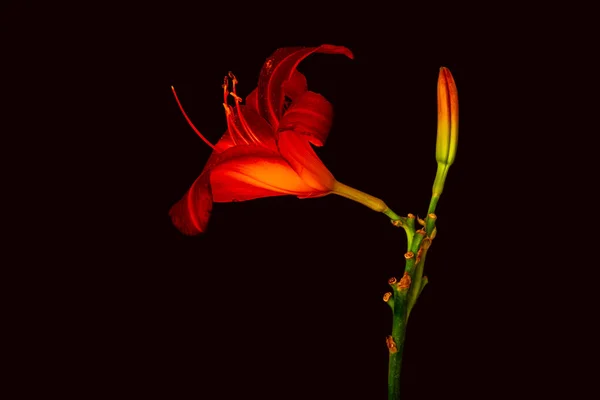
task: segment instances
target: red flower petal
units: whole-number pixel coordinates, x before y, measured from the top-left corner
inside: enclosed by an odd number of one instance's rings
[[[298,63],[314,52],[341,54],[353,58],[352,53],[346,47],[327,45],[314,48],[285,48],[277,50],[265,63],[261,72],[258,87],[247,96],[245,106],[228,107],[228,131],[221,137],[202,172],[182,199],[172,207],[169,213],[175,226],[184,234],[194,235],[205,231],[211,214],[213,201],[221,202],[240,201],[258,198],[291,194],[303,198],[324,196],[332,190],[335,179],[316,155],[309,142],[322,147],[330,130],[332,118],[332,108],[328,101],[318,94],[307,91],[306,78],[295,69]],[[282,120],[284,95],[292,99],[292,104]],[[279,132],[277,145],[275,141],[275,132]],[[282,124],[278,130],[280,119]]]
[[[212,199],[209,177],[208,172],[203,172],[196,180],[183,198],[172,207],[169,213],[173,223],[181,232],[187,235],[195,235],[203,232],[206,230],[212,209],[213,200]]]
[[[242,201],[265,197],[286,195],[309,196],[316,192],[314,188],[306,184],[282,157],[276,152],[257,145],[245,145],[234,147],[221,154],[220,160],[211,168],[210,179],[214,201],[219,202]]]
[[[276,50],[266,61],[261,71],[258,86],[258,104],[260,113],[276,130],[280,117],[281,119],[284,97],[284,83],[292,77],[299,62],[309,55],[315,52],[333,54],[343,54],[352,59],[353,55],[350,50],[342,46],[322,45],[318,47],[306,48],[284,48]]]
[[[250,107],[246,106],[240,106],[245,122],[252,133],[258,140],[257,143],[274,151],[278,150],[275,143],[274,133],[271,127],[263,118],[259,116],[257,112]],[[228,129],[215,146],[215,150],[211,155],[206,165],[205,169],[211,166],[216,160],[214,157],[220,153],[222,153],[232,147],[236,146],[231,137],[232,134],[230,129]],[[242,123],[238,115],[236,109],[233,121],[238,132],[246,132],[246,127]]]
[[[206,231],[212,208],[213,202],[221,202],[242,201],[266,197],[286,195],[295,195],[301,198],[324,196],[329,193],[329,188],[319,190],[305,182],[279,153],[259,145],[242,145],[230,147],[221,153],[213,152],[203,171],[182,199],[172,207],[169,214],[175,226],[183,233],[189,235],[195,235]],[[226,143],[229,139],[225,135],[219,143]],[[302,139],[311,152],[310,144]],[[300,159],[310,159],[310,157],[300,157]]]
[[[276,152],[275,134],[271,126],[258,113],[258,112],[249,107],[241,105],[240,108],[243,119],[240,118],[237,108],[233,120],[238,131],[243,133],[250,143],[259,144]]]
[[[282,131],[279,135],[278,145],[280,153],[304,182],[318,192],[323,192],[327,193],[331,191],[335,182],[335,179],[316,154],[310,144],[308,137],[297,133],[293,131]]]
[[[250,94],[246,97],[245,102],[248,107],[253,109],[254,111],[259,112],[258,98],[257,95],[258,91],[256,87]]]
[[[283,83],[284,95],[288,97],[293,100],[295,100],[307,91],[307,81],[305,76],[301,72],[294,70],[291,78]]]
[[[307,140],[318,146],[322,146],[327,138],[332,124],[333,112],[332,105],[321,95],[313,92],[307,91],[295,101],[285,113],[280,122],[279,131],[290,130],[307,136]]]

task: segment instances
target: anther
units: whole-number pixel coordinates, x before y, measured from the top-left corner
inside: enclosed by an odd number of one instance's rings
[[[229,78],[233,79],[232,80],[232,82],[234,86],[234,90],[235,90],[235,86],[238,82],[238,81],[235,76],[230,70],[228,73]]]

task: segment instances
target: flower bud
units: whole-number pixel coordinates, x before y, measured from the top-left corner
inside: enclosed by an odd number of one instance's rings
[[[456,86],[453,78],[448,68],[442,67],[439,74],[437,98],[438,104],[438,123],[436,153],[436,160],[449,166],[453,163],[455,158],[458,138],[458,98]]]
[[[451,73],[447,68],[442,67],[439,74],[437,95],[438,109],[438,124],[436,148],[436,160],[438,164],[438,170],[433,189],[434,194],[439,196],[442,192],[448,169],[454,162],[456,154],[458,138],[458,96],[456,86]]]

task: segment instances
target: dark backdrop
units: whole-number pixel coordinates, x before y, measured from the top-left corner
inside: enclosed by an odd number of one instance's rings
[[[534,395],[548,386],[548,376],[539,370],[556,362],[557,315],[564,317],[562,300],[548,300],[546,289],[556,277],[538,257],[553,248],[535,242],[544,232],[539,193],[548,193],[548,143],[549,131],[538,126],[545,117],[561,122],[550,106],[560,78],[547,64],[557,60],[557,31],[537,29],[529,18],[511,15],[495,26],[484,13],[463,26],[444,10],[393,12],[386,7],[347,8],[258,9],[157,6],[118,8],[99,6],[86,8],[19,9],[5,18],[25,22],[3,26],[14,70],[9,81],[21,84],[12,104],[26,104],[19,129],[27,135],[35,121],[44,127],[37,141],[25,148],[51,159],[37,170],[50,181],[35,188],[57,206],[43,213],[38,202],[29,212],[57,217],[41,237],[51,253],[25,251],[26,257],[57,255],[56,267],[33,269],[26,282],[41,289],[25,302],[33,312],[36,329],[28,331],[29,346],[39,348],[30,360],[49,378],[42,391],[87,398],[102,392],[112,397],[145,398],[378,399],[386,397],[387,361],[385,338],[391,331],[391,313],[382,300],[389,277],[402,275],[405,235],[383,216],[339,196],[300,200],[289,196],[215,205],[207,234],[186,238],[171,225],[168,213],[201,171],[211,151],[188,127],[169,89],[174,85],[191,119],[213,144],[226,130],[220,83],[230,70],[239,78],[239,94],[244,97],[255,87],[263,61],[279,47],[341,44],[354,51],[354,61],[338,55],[311,54],[298,68],[307,76],[309,89],[324,95],[334,106],[335,117],[329,140],[317,153],[338,180],[382,199],[397,213],[425,215],[435,174],[436,86],[440,66],[449,67],[456,81],[460,104],[460,136],[457,156],[437,209],[439,233],[429,253],[425,272],[430,280],[411,316],[401,377],[405,399],[452,397],[467,399],[505,398],[515,393]],[[61,151],[49,155],[47,143]],[[38,182],[39,174],[22,182]]]
[[[490,94],[490,86],[508,84],[489,63],[504,63],[503,49],[492,55],[474,43],[460,42],[451,32],[427,41],[414,31],[413,38],[401,38],[391,26],[379,33],[325,29],[314,32],[308,27],[258,34],[246,25],[207,32],[194,26],[165,26],[147,51],[133,73],[142,91],[127,93],[141,124],[126,134],[138,137],[132,192],[128,213],[135,215],[139,235],[131,236],[140,253],[115,271],[124,305],[110,329],[120,350],[116,355],[128,362],[141,386],[166,393],[200,394],[208,391],[264,398],[386,398],[387,356],[385,338],[391,331],[391,313],[380,297],[388,290],[387,278],[402,275],[405,234],[393,227],[386,217],[338,196],[301,200],[292,197],[270,198],[234,204],[215,204],[207,234],[197,237],[184,237],[172,227],[166,213],[199,174],[211,150],[188,128],[169,90],[174,85],[193,122],[214,144],[226,128],[222,104],[221,78],[231,69],[239,79],[238,93],[245,96],[255,87],[263,61],[281,46],[316,46],[323,43],[345,45],[355,53],[355,61],[342,56],[314,54],[298,67],[307,77],[310,89],[322,94],[334,105],[335,119],[327,144],[316,151],[338,180],[383,199],[398,213],[426,214],[435,172],[436,88],[439,66],[450,67],[459,88],[461,121],[459,150],[438,209],[439,233],[428,259],[427,271],[430,281],[410,320],[401,384],[407,398],[432,398],[460,391],[463,398],[486,398],[503,377],[495,365],[499,358],[513,364],[510,348],[497,339],[511,330],[497,321],[510,318],[503,299],[490,294],[503,278],[497,260],[505,257],[506,246],[489,246],[485,231],[510,213],[511,202],[499,205],[493,200],[494,180],[505,179],[488,157],[506,145],[499,137],[497,102]]]

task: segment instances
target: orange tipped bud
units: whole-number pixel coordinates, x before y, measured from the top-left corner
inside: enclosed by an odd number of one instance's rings
[[[448,68],[442,67],[439,74],[437,95],[438,109],[438,124],[436,148],[436,160],[438,164],[438,169],[433,188],[433,192],[434,196],[438,196],[442,193],[448,169],[454,162],[457,150],[458,134],[458,96],[455,82]]]
[[[446,67],[441,67],[438,80],[438,90],[437,94],[438,98],[438,125],[436,151],[436,160],[449,166],[454,162],[456,153],[458,137],[458,96],[455,83],[451,73]]]

